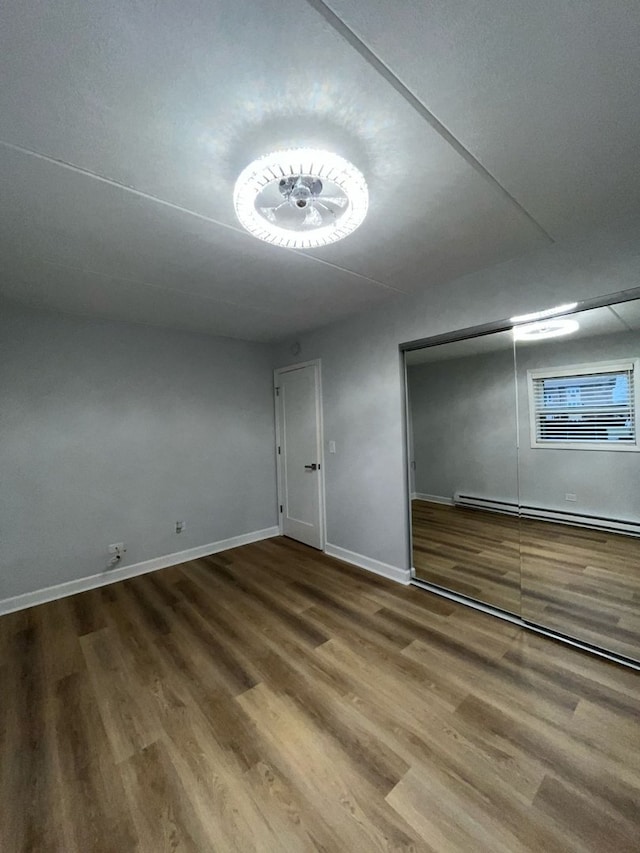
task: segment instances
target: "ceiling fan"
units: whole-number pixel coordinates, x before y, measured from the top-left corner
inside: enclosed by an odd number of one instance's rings
[[[320,179],[309,175],[298,175],[282,178],[277,187],[284,201],[274,206],[260,207],[260,211],[270,222],[288,227],[292,226],[316,228],[334,223],[339,212],[343,210],[348,203],[347,195],[322,195],[324,185]]]
[[[348,161],[338,155],[318,149],[294,149],[274,152],[250,163],[238,177],[234,190],[234,207],[240,223],[258,239],[288,248],[312,248],[333,243],[351,234],[364,221],[368,206],[368,188],[362,173]]]

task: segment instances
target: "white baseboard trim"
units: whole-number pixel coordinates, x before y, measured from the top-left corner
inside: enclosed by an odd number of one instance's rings
[[[278,526],[271,527],[170,554],[116,569],[110,569],[98,574],[73,580],[31,592],[0,600],[0,615],[32,607],[37,605],[140,575],[211,555],[233,548],[281,535]]]
[[[427,494],[424,493],[415,492],[411,494],[411,500],[421,500],[440,504],[449,505],[453,506],[455,502],[453,498],[449,498],[441,496]]]
[[[326,542],[324,551],[327,555],[370,571],[387,578],[405,585],[409,584],[411,579],[409,570],[396,567]]]

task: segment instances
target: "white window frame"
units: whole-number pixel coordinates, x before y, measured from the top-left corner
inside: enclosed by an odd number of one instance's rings
[[[535,449],[615,451],[640,452],[640,358],[629,358],[612,361],[604,361],[565,366],[527,370],[528,399],[529,405],[531,447]],[[625,372],[631,367],[633,371],[633,399],[632,404],[635,420],[635,443],[619,443],[614,441],[585,443],[568,441],[542,442],[537,440],[535,399],[534,388],[534,380],[558,378],[609,372]]]

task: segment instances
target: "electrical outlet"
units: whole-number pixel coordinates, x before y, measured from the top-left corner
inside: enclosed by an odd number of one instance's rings
[[[334,454],[336,453],[336,442],[332,440],[328,442],[329,446],[329,453]]]
[[[111,556],[107,567],[112,568],[117,565],[121,561],[123,556],[126,551],[126,547],[125,543],[115,543],[108,545],[108,552]]]
[[[565,493],[565,500],[568,501],[574,502],[578,499],[577,498],[576,494],[569,493]]]
[[[179,533],[178,534],[182,532],[186,529],[186,525],[185,521],[176,521],[176,533]]]

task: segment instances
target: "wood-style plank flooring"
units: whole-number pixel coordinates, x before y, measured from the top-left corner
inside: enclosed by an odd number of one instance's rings
[[[0,850],[9,852],[42,851],[61,853],[195,851],[318,851],[348,853],[388,850],[565,853],[569,851],[637,851],[640,834],[640,685],[638,674],[416,589],[399,586],[284,539],[275,538],[0,618],[0,797]]]
[[[626,535],[460,507],[415,500],[412,504],[414,563],[418,577],[481,601],[521,615],[530,621],[633,659],[640,660],[640,539]]]

